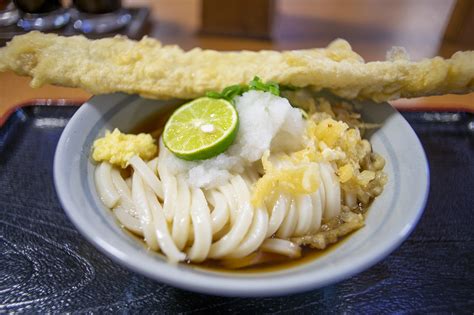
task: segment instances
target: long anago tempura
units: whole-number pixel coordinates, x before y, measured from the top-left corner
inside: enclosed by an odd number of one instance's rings
[[[15,37],[6,47],[0,49],[0,71],[10,70],[33,78],[31,85],[37,87],[47,83],[72,87],[80,87],[94,94],[117,92],[136,93],[148,98],[195,98],[211,90],[220,90],[229,85],[246,83],[257,75],[265,81],[274,81],[280,84],[329,90],[335,94],[348,98],[362,98],[380,101],[404,97],[451,93],[466,93],[474,89],[474,51],[458,52],[448,59],[437,57],[416,62],[409,61],[404,54],[393,54],[394,58],[388,61],[365,63],[346,41],[339,39],[322,49],[295,50],[282,52],[270,51],[252,52],[248,51],[230,52],[196,49],[186,52],[176,46],[164,46],[157,40],[145,38],[138,42],[121,37],[94,40],[89,40],[82,36],[64,37],[36,32]]]

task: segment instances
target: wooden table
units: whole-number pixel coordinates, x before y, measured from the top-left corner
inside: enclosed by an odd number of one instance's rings
[[[272,39],[247,38],[226,36],[206,35],[200,33],[201,2],[197,0],[164,0],[158,1],[144,0],[124,1],[125,5],[149,5],[152,10],[152,17],[150,35],[159,39],[166,44],[177,44],[186,49],[198,46],[205,48],[223,50],[248,49],[252,50],[267,49],[293,49],[325,46],[333,39],[339,37],[347,39],[352,45],[367,61],[384,59],[386,51],[393,45],[405,46],[414,60],[442,54],[447,58],[452,51],[474,49],[468,45],[452,45],[440,52],[445,25],[449,19],[454,2],[441,0],[399,1],[388,0],[383,2],[372,0],[349,1],[345,0],[334,1],[286,0],[276,1]],[[65,88],[48,85],[38,89],[30,89],[29,79],[9,73],[0,73],[0,117],[17,105],[31,99],[64,99],[85,100],[92,95],[80,89]],[[474,111],[474,94],[460,96],[451,95],[397,101],[392,103],[399,108],[459,108]]]

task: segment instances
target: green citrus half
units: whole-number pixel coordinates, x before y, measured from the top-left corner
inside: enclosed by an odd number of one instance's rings
[[[187,160],[201,160],[213,157],[225,151],[233,142],[237,134],[239,123],[238,114],[234,106],[229,102],[225,100],[202,97],[185,104],[178,108],[171,116],[165,126],[163,133],[163,141],[166,147],[173,153],[180,158]]]

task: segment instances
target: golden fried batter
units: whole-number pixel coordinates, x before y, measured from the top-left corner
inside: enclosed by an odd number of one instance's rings
[[[138,42],[119,37],[96,40],[89,40],[82,36],[64,37],[36,32],[15,37],[6,47],[0,49],[0,71],[11,70],[19,74],[33,77],[31,84],[35,88],[47,83],[72,87],[80,87],[94,94],[117,92],[136,93],[148,98],[195,98],[210,90],[219,91],[228,85],[248,83],[256,74],[266,81],[271,80],[283,84],[301,87],[310,87],[316,90],[327,89],[338,95],[349,98],[362,98],[382,101],[396,98],[449,93],[466,93],[474,89],[474,51],[458,52],[448,60],[438,57],[413,63],[399,53],[394,53],[391,61],[365,63],[346,41],[338,39],[324,49],[314,49],[279,52],[273,51],[249,52],[221,52],[196,48],[186,52],[176,46],[164,46],[158,41],[146,37]]]

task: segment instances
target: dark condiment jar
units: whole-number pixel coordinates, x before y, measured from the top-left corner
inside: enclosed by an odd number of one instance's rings
[[[101,14],[113,12],[119,10],[121,7],[121,0],[74,0],[73,3],[76,8],[80,11],[86,13],[97,14]]]
[[[12,0],[0,0],[0,11],[6,10],[9,5],[11,1]]]
[[[23,12],[33,14],[48,13],[61,8],[61,4],[60,0],[14,0],[16,7]]]
[[[11,0],[0,0],[0,27],[9,26],[16,23],[18,21],[19,17],[19,12]]]
[[[120,0],[73,0],[73,5],[74,7],[72,11],[73,25],[74,29],[86,34],[102,34],[114,32],[126,26],[130,21],[132,17],[128,9],[122,8]]]

